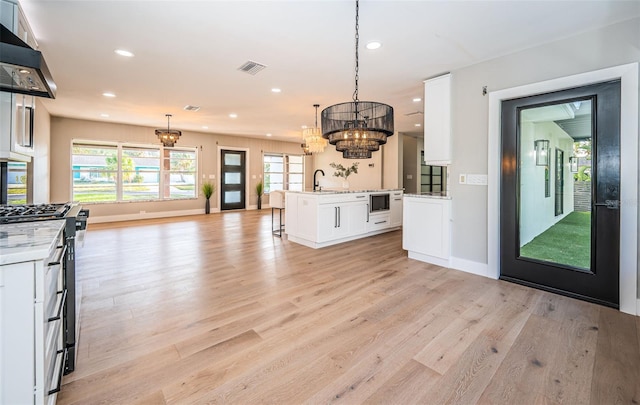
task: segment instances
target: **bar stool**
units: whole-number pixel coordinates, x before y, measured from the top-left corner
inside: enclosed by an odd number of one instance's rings
[[[272,212],[272,232],[275,236],[282,237],[282,232],[285,227],[282,216],[282,211],[285,207],[285,192],[280,190],[274,190],[269,193],[269,204],[271,208]],[[274,228],[274,210],[278,208],[279,214],[279,226],[276,228]]]

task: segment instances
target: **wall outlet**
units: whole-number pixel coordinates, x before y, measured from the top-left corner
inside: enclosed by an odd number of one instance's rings
[[[252,175],[252,179],[256,179],[258,177],[255,175],[256,174]]]
[[[467,184],[467,175],[465,174],[460,174],[459,177],[459,184]]]
[[[209,179],[215,179],[215,174],[210,174],[209,177]]]

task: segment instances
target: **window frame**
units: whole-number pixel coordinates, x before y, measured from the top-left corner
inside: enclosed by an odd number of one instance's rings
[[[302,178],[302,182],[293,184],[300,184],[301,190],[299,191],[304,191],[305,181],[305,155],[301,153],[301,154],[274,152],[263,152],[262,157],[262,176],[264,184],[264,194],[268,195],[271,190],[270,184],[268,188],[266,182],[267,174],[273,173],[282,174],[283,178],[282,187],[282,191],[290,191],[290,186],[291,184],[290,179],[292,174],[300,174]],[[269,156],[282,158],[283,171],[273,171],[265,172],[265,157]],[[301,164],[302,170],[301,172],[291,171],[290,168],[292,164]],[[291,157],[299,157],[302,159],[301,163],[291,163]]]
[[[138,202],[153,202],[187,200],[195,200],[198,198],[199,183],[199,155],[197,147],[178,146],[172,147],[164,147],[163,145],[122,142],[88,140],[80,139],[72,139],[70,147],[70,200],[84,204],[112,204]],[[74,169],[74,147],[81,146],[100,148],[112,148],[116,150],[117,163],[117,167],[115,171],[115,200],[103,201],[90,201],[84,202],[75,198],[75,192],[74,175],[82,171]],[[158,151],[158,198],[124,199],[125,193],[125,186],[132,183],[125,183],[123,173],[130,171],[123,168],[123,150],[134,150],[134,149]],[[170,161],[170,155],[171,151],[185,152],[193,154],[193,171],[188,171],[188,173],[193,173],[193,195],[186,197],[171,197],[171,194],[164,196],[165,185],[169,186],[171,183],[171,175],[173,172],[171,168],[165,169],[164,164],[165,159]],[[169,155],[165,158],[165,154],[168,150]]]

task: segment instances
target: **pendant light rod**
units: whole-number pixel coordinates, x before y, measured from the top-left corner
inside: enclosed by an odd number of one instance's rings
[[[315,128],[318,128],[318,109],[320,105],[318,104],[314,104],[315,110]]]
[[[359,0],[356,0],[356,8],[355,31],[355,89],[353,95],[353,99],[356,105],[356,116],[357,114],[357,106],[359,99],[358,89],[359,71]]]

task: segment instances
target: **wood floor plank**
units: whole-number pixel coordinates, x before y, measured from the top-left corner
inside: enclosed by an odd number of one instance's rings
[[[594,381],[591,387],[591,403],[640,404],[640,372],[637,361],[640,356],[640,349],[634,343],[638,340],[637,329],[633,324],[634,317],[619,312],[610,308],[602,308],[600,314],[597,343],[595,350]]]
[[[58,404],[179,404],[330,403],[429,404],[452,403],[467,404],[581,403],[597,405],[637,399],[637,381],[640,370],[640,321],[605,308],[502,281],[498,281],[408,259],[400,230],[321,249],[312,249],[272,236],[270,212],[253,210],[106,224],[90,224],[83,247],[76,252],[77,279],[82,296],[80,310],[81,330],[76,371],[64,377]]]

